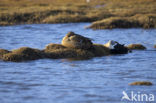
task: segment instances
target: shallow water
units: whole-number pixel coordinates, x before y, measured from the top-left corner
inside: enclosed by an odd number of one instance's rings
[[[139,43],[144,45],[149,48],[144,51],[134,51],[128,54],[111,56],[97,57],[89,60],[77,61],[72,61],[64,59],[54,59],[56,60],[44,59],[38,60],[19,63],[7,62],[0,61],[0,103],[118,103],[125,102],[121,100],[122,96],[123,96],[122,92],[125,91],[129,96],[132,90],[135,93],[150,94],[154,94],[156,97],[156,62],[156,52],[153,47],[154,44],[156,44],[156,29],[123,29],[101,30],[94,31],[90,29],[84,29],[85,26],[89,25],[89,23],[78,23],[74,24],[43,24],[23,25],[0,27],[0,48],[7,49],[15,49],[20,47],[25,46],[42,49],[49,43],[61,43],[62,36],[63,38],[67,32],[72,31],[85,36],[92,38],[94,43],[99,43],[103,44],[110,40],[115,40],[122,44]],[[136,81],[143,81],[145,80],[153,82],[154,86],[129,86],[128,83]]]

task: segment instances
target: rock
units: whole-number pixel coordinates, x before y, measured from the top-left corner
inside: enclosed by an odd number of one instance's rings
[[[94,54],[91,52],[87,50],[81,49],[73,49],[67,48],[65,49],[58,49],[50,51],[45,51],[46,55],[47,53],[47,58],[55,59],[68,58],[81,58],[86,59],[94,57]]]
[[[67,48],[63,46],[60,44],[61,45],[55,44],[49,44],[46,48],[45,50],[44,50],[47,55],[48,58],[54,58],[52,59],[63,58],[77,58],[86,59],[98,56],[102,56],[109,55],[110,53],[110,49],[100,44],[93,44],[93,47],[92,48],[88,50],[84,49],[71,48]],[[58,48],[54,49],[53,46],[56,47],[54,46],[58,46],[61,48]],[[48,47],[50,48],[47,48]]]
[[[80,35],[78,34],[73,33],[75,32],[70,32],[63,38],[62,43],[62,45],[69,48],[85,49],[87,49],[91,48],[93,43],[92,44],[91,39],[88,38]]]
[[[93,44],[93,48],[95,49],[89,50],[96,56],[103,56],[110,55],[110,49],[101,44]]]
[[[154,14],[137,14],[133,16],[129,16],[123,17],[124,16],[116,17],[118,16],[105,18],[94,22],[91,25],[89,26],[85,28],[100,29],[106,29],[121,28],[144,28],[148,29],[149,28],[156,28],[156,15]]]
[[[45,54],[47,54],[47,58],[55,59],[64,58],[80,58],[87,59],[95,56],[94,55],[92,52],[91,52],[85,49],[72,48],[66,47],[61,44],[54,44],[50,43],[52,44],[48,44],[44,50]]]
[[[22,54],[10,53],[7,54],[5,54],[2,59],[5,61],[19,62],[26,60],[27,60],[29,59]]]
[[[45,57],[45,54],[41,51],[40,50],[27,47],[24,47],[14,50],[13,49],[11,53],[6,53],[8,54],[3,55],[2,59],[5,61],[22,62],[20,61],[33,60],[40,59]]]
[[[23,47],[18,49],[13,50],[10,52],[6,50],[2,50],[5,52],[3,56],[2,55],[2,60],[6,61],[19,62],[31,60],[33,60],[45,58],[56,59],[67,58],[71,58],[79,60],[82,59],[88,59],[93,57],[102,56],[110,55],[110,49],[100,44],[94,44],[93,43],[92,48],[88,49],[90,50],[85,49],[71,48],[64,47],[63,45],[59,44],[49,44],[45,49],[41,51],[41,50],[31,48],[27,47]]]
[[[128,85],[142,85],[149,86],[153,85],[151,82],[147,81],[136,81],[138,82],[133,82]]]
[[[127,46],[128,49],[133,50],[145,50],[147,48],[141,44],[131,44]]]
[[[110,49],[110,53],[113,54],[125,54],[129,52],[129,49],[123,45],[118,43],[118,42],[112,40],[111,39],[108,43],[104,44],[104,46],[109,48]]]
[[[92,23],[90,26],[86,27],[87,28],[91,28],[96,30],[97,29],[106,29],[121,28],[129,28],[134,24],[130,22],[132,21],[127,20],[127,18],[125,17],[111,17],[109,18],[104,18],[103,20],[99,20]],[[134,25],[136,25],[135,23]]]
[[[156,48],[156,45],[154,45],[154,48]]]
[[[51,43],[47,45],[45,49],[46,51],[51,50],[61,49],[65,49],[66,47],[61,44],[57,44]]]
[[[0,59],[2,59],[3,55],[8,54],[6,53],[10,53],[10,51],[4,49],[0,49]]]

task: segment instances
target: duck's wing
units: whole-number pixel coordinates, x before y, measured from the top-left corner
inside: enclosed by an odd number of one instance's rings
[[[78,42],[82,41],[82,38],[75,35],[73,36],[71,36],[70,39],[72,41]]]

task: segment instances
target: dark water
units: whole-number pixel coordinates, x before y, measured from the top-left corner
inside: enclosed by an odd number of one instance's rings
[[[110,40],[115,40],[121,43],[125,44],[136,43],[140,43],[146,46],[149,49],[145,51],[134,51],[131,53],[124,55],[97,57],[89,60],[77,61],[71,61],[64,59],[51,60],[49,59],[44,59],[27,62],[17,63],[0,61],[0,103],[122,103],[126,103],[121,100],[123,95],[122,92],[125,91],[129,96],[132,91],[139,94],[143,93],[156,95],[156,52],[153,47],[154,44],[156,44],[156,29],[151,29],[147,30],[141,29],[123,29],[103,30],[99,30],[95,31],[88,29],[84,29],[84,26],[90,25],[87,23],[79,23],[75,24],[42,24],[11,26],[4,27],[0,27],[0,48],[7,49],[15,49],[24,46],[43,49],[47,44],[52,43],[61,43],[61,39],[67,32],[72,31],[94,39],[93,43],[99,43],[103,44]],[[129,86],[128,83],[136,81],[147,81],[145,80],[153,82],[154,86]]]

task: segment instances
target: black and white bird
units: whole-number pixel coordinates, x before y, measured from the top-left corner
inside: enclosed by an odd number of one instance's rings
[[[113,54],[125,54],[129,52],[129,49],[128,48],[123,45],[125,44],[119,44],[118,42],[111,40],[109,40],[109,42],[103,45],[106,47],[110,49],[112,55]]]
[[[110,49],[114,49],[114,46],[120,43],[117,42],[112,40],[109,40],[108,43],[104,44],[104,46]]]

